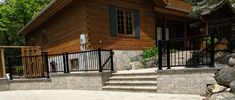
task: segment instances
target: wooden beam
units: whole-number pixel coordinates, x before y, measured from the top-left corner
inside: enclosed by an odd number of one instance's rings
[[[0,49],[1,57],[1,59],[0,57],[2,64],[1,62],[2,66],[2,69],[3,77],[6,77],[6,69],[5,64],[4,51],[3,49]]]
[[[156,7],[153,9],[157,12],[160,12],[161,13],[173,15],[187,18],[190,18],[188,14],[190,13],[180,12],[181,11],[176,11],[168,9],[167,9]]]
[[[42,48],[39,46],[0,46],[0,48]]]

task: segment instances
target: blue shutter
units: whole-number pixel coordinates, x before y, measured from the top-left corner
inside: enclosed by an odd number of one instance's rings
[[[115,6],[111,5],[109,5],[109,9],[110,23],[110,29],[111,35],[112,37],[116,37],[117,36],[116,27],[116,10]]]
[[[140,17],[139,12],[140,11],[136,10],[134,12],[134,27],[135,37],[136,39],[140,39]]]

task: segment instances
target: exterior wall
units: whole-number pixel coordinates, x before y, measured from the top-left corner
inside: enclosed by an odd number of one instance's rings
[[[6,91],[10,90],[9,83],[7,80],[8,79],[0,79],[0,91]]]
[[[154,3],[150,0],[107,0],[87,0],[88,10],[89,15],[88,18],[88,31],[90,39],[90,44],[91,48],[95,49],[98,48],[110,49],[119,50],[142,50],[145,48],[153,47],[155,44],[155,20]],[[117,7],[129,9],[139,10],[140,16],[140,39],[135,39],[137,38],[119,36],[115,37],[112,37],[110,31],[109,7],[110,4],[114,5]]]
[[[131,58],[136,57],[134,56],[138,56],[143,52],[139,50],[114,50],[114,66],[115,70],[125,70],[125,67],[131,62]]]
[[[177,8],[186,10],[191,11],[192,9],[192,5],[183,0],[167,0],[168,2],[169,4],[170,2],[170,6]]]
[[[16,80],[10,81],[4,80],[0,80],[0,91],[15,90],[46,90],[61,89],[82,90],[102,90],[102,88],[103,82],[107,81],[109,75],[110,77],[111,73],[102,73],[104,74],[98,73],[81,73],[79,74],[71,74],[65,75],[67,74],[55,75],[51,75],[51,77],[49,80],[45,79],[37,80]]]
[[[207,93],[206,92],[206,88],[208,84],[216,84],[216,82],[214,78],[214,73],[215,73],[217,69],[207,69],[203,68],[205,69],[187,69],[173,70],[169,70],[157,71],[157,81],[158,93],[163,93],[182,94],[199,94],[199,95]]]
[[[44,26],[39,29],[35,31],[35,45],[40,46],[42,46],[42,48],[44,51],[48,51],[50,53],[56,53],[69,52],[76,51],[80,50],[80,34],[88,32],[87,31],[87,26],[86,28],[87,22],[87,9],[85,4],[86,0],[75,0],[75,1],[57,15],[56,17],[45,24],[44,25]],[[41,29],[42,29],[44,28],[46,29],[47,37],[47,43],[42,43],[41,40]]]

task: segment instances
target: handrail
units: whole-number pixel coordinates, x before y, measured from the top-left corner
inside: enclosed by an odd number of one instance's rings
[[[104,67],[112,57],[114,53],[113,51],[108,58],[102,66],[102,70]]]

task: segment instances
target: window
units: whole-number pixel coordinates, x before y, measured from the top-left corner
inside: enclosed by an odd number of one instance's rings
[[[47,43],[47,34],[46,29],[42,29],[41,34],[41,41],[43,44]]]
[[[116,12],[117,22],[117,26],[116,24],[117,28],[117,33],[120,35],[134,35],[133,28],[134,30],[134,22],[133,24],[134,17],[133,12],[131,10],[121,9],[117,9]]]
[[[27,35],[25,39],[27,47],[28,46],[34,46],[35,44],[35,35],[33,34],[29,34],[31,35]]]

